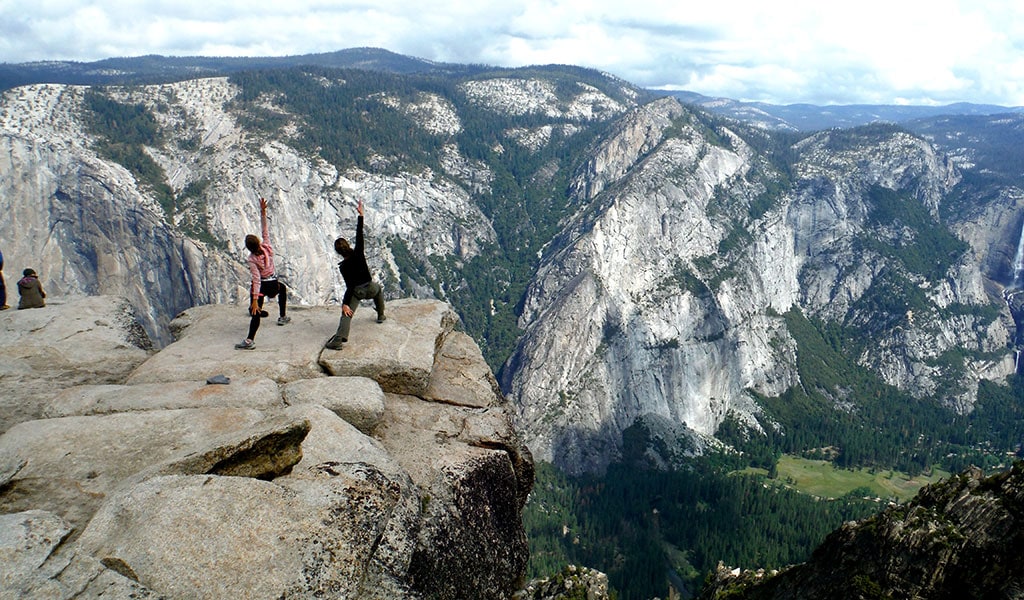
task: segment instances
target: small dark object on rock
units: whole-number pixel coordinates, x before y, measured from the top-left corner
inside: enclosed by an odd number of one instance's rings
[[[209,377],[206,381],[207,384],[225,384],[225,385],[230,383],[230,378],[222,374],[219,374],[214,376]]]

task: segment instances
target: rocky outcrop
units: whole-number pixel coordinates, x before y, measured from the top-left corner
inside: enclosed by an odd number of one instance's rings
[[[607,575],[593,569],[570,565],[554,576],[531,581],[523,590],[516,595],[516,600],[609,600],[609,596]]]
[[[20,421],[39,418],[47,408],[51,398],[66,388],[88,384],[114,384],[122,382],[134,368],[149,359],[153,351],[153,344],[136,320],[137,313],[126,299],[114,297],[73,297],[61,298],[50,296],[44,309],[4,310],[0,314],[0,433]]]
[[[923,489],[915,499],[862,521],[847,523],[828,537],[807,562],[775,573],[732,570],[722,565],[701,597],[706,600],[731,599],[737,600],[863,598],[997,598],[1016,599],[1024,597],[1024,565],[1018,555],[1024,543],[1024,462],[1018,462],[1010,470],[987,477],[975,469]]]
[[[293,306],[288,327],[262,326],[255,350],[239,351],[232,347],[248,325],[242,305],[204,306],[188,310],[173,322],[179,339],[158,353],[145,353],[115,377],[97,369],[95,382],[81,374],[95,357],[46,373],[45,367],[22,369],[17,382],[50,392],[38,398],[34,416],[4,410],[7,428],[0,440],[0,596],[68,598],[129,597],[196,598],[510,598],[524,573],[528,551],[520,514],[533,481],[532,459],[511,424],[510,412],[476,346],[454,329],[458,321],[449,305],[435,301],[399,300],[388,303],[389,320],[377,325],[373,311],[358,312],[344,352],[325,351],[322,346],[337,325],[337,309]],[[23,320],[3,318],[2,335],[18,335],[25,354],[61,333],[72,315],[94,325],[81,338],[99,340],[132,330],[104,321],[104,307],[119,306],[115,298],[84,299],[19,313],[50,314],[34,330],[22,330]],[[98,354],[116,362],[117,355],[97,343]],[[387,356],[385,368],[370,364]]]

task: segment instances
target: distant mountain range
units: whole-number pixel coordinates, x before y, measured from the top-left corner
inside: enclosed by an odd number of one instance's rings
[[[279,57],[171,57],[156,55],[104,59],[92,62],[50,61],[23,63],[0,63],[0,91],[23,85],[38,83],[53,83],[79,85],[119,85],[165,83],[205,76],[229,75],[236,72],[308,65],[321,67],[358,69],[403,74],[469,75],[504,69],[485,65],[441,63],[395,53],[384,49],[363,47],[346,49],[333,52]],[[1024,112],[1024,107],[959,103],[941,106],[874,105],[835,105],[823,106],[808,104],[777,105],[711,97],[688,91],[647,90],[653,95],[670,96],[712,112],[774,130],[807,131],[851,127],[876,122],[904,123],[919,119],[941,116],[981,116]]]
[[[939,106],[885,105],[837,105],[821,106],[809,104],[776,105],[759,102],[743,102],[731,99],[710,97],[687,91],[660,92],[678,98],[681,102],[702,107],[708,111],[770,129],[798,131],[814,131],[833,128],[847,128],[877,122],[886,122],[902,124],[921,119],[943,116],[985,116],[997,114],[1024,112],[1024,107],[1008,107],[996,105],[961,103]]]
[[[226,75],[243,71],[281,68],[307,65],[336,68],[354,68],[404,74],[425,73],[466,74],[489,69],[488,67],[439,63],[398,54],[378,48],[352,48],[334,52],[280,57],[172,57],[153,55],[104,59],[92,62],[52,61],[21,63],[0,63],[0,91],[23,85],[38,83],[51,83],[81,85],[109,85],[148,84],[181,81],[198,77]]]

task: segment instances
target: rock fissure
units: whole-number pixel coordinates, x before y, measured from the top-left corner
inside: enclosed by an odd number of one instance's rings
[[[128,564],[124,561],[115,557],[104,557],[100,562],[105,567],[112,570],[125,577],[137,582],[139,581],[138,577]]]
[[[308,423],[304,426],[296,427],[284,432],[274,433],[254,441],[251,446],[243,448],[220,460],[209,469],[208,473],[220,475],[251,477],[259,479],[272,480],[279,476],[287,474],[302,458],[301,445],[309,431]]]

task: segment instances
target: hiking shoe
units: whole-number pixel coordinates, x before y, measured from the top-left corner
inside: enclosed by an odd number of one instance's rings
[[[6,304],[5,304],[1,306],[0,305],[0,310],[6,310],[10,309],[10,306]]]
[[[378,314],[376,322],[378,323],[382,323],[387,319],[386,315],[382,314]]]
[[[343,342],[335,336],[326,343],[325,348],[333,350],[337,350],[339,351],[343,349]]]
[[[288,316],[280,316],[277,321],[277,325],[282,326],[290,322],[291,318]]]
[[[254,349],[255,345],[253,340],[246,339],[241,342],[237,343],[235,346],[236,349],[249,350]]]

